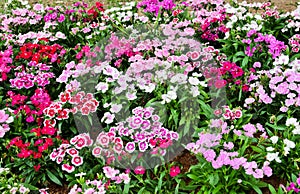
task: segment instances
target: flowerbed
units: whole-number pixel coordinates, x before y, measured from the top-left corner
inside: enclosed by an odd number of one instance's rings
[[[300,189],[299,165],[300,109],[300,32],[300,4],[291,12],[285,13],[268,3],[227,3],[221,0],[189,0],[182,2],[146,0],[126,3],[107,9],[99,1],[94,5],[78,2],[69,7],[60,6],[45,7],[41,4],[29,5],[24,1],[14,0],[7,4],[0,17],[1,42],[0,65],[0,149],[1,153],[0,172],[0,192],[5,193],[52,193],[48,188],[54,185],[68,185],[68,193],[264,193],[298,193]],[[268,184],[270,180],[278,179],[280,184]]]

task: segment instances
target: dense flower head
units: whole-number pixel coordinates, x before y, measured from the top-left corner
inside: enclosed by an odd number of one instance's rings
[[[144,12],[147,12],[154,13],[156,17],[159,13],[161,10],[161,12],[165,10],[172,10],[176,5],[173,1],[174,0],[144,0],[140,2],[138,2],[137,7],[138,8],[144,8]]]
[[[11,67],[13,61],[11,57],[12,57],[13,51],[11,46],[9,46],[7,50],[3,51],[0,52],[0,69],[1,75],[0,82],[6,81],[7,79],[7,75],[10,71],[12,69],[12,65]]]

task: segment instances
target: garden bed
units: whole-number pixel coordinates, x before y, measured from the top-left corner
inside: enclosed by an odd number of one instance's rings
[[[96,1],[84,2],[46,2],[42,4],[32,1],[11,0],[2,10],[0,17],[0,138],[0,193],[136,193],[140,194],[167,193],[214,193],[296,193],[300,191],[299,164],[300,106],[300,5],[292,2],[274,1],[276,8],[270,3],[213,0],[163,1],[147,0],[123,3],[113,2],[101,3]]]

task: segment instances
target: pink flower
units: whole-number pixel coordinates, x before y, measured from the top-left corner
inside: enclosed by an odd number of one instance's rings
[[[95,157],[100,156],[102,148],[98,146],[97,146],[93,148],[92,153]]]
[[[77,156],[78,155],[78,151],[74,148],[69,148],[71,149],[67,149],[67,153],[72,156]]]
[[[253,68],[260,68],[261,67],[261,63],[260,62],[256,62],[253,64]]]
[[[79,166],[83,164],[83,158],[79,156],[74,156],[71,161],[74,166]]]
[[[173,177],[177,176],[180,172],[180,168],[177,166],[172,166],[170,169],[170,176]]]
[[[138,166],[134,169],[134,173],[137,174],[144,174],[145,172],[145,168],[142,166]]]
[[[33,7],[34,10],[37,11],[42,11],[44,8],[45,7],[41,4],[35,4]]]
[[[87,189],[84,193],[85,194],[91,194],[95,193],[95,189],[91,188]]]
[[[115,170],[115,169],[108,166],[104,166],[106,167],[103,167],[103,172],[104,172],[106,177],[108,178],[112,178],[116,177],[117,174],[119,174],[119,170]]]
[[[6,122],[6,121],[9,117],[9,115],[5,113],[5,111],[4,110],[0,110],[0,123],[2,123]]]
[[[128,142],[125,147],[125,150],[130,153],[132,153],[135,149],[135,143],[133,142]]]
[[[225,80],[216,80],[214,86],[215,84],[215,87],[219,89],[224,87],[225,85],[226,87],[227,81]]]
[[[106,134],[102,133],[98,135],[100,136],[97,137],[97,142],[99,142],[101,146],[108,146],[109,142],[109,138]]]
[[[63,164],[62,166],[62,170],[69,172],[67,173],[72,173],[75,169],[75,167],[71,165],[67,164]]]
[[[264,166],[262,169],[264,174],[269,177],[272,175],[272,168],[271,168],[268,166]]]
[[[130,178],[128,172],[127,174],[123,173],[122,172],[119,176],[120,179],[124,181],[124,184],[128,184],[130,182]]]

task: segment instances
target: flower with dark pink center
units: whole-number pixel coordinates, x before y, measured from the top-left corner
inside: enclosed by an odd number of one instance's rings
[[[83,158],[80,156],[74,156],[71,161],[74,166],[79,166],[83,164]]]
[[[72,173],[75,169],[75,167],[71,165],[67,164],[63,164],[62,166],[62,170],[69,172],[67,173]]]

